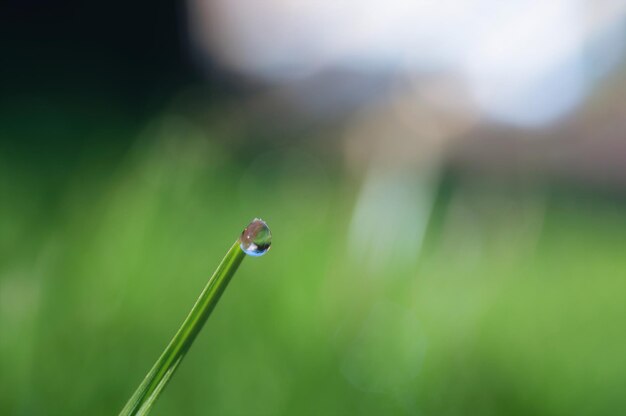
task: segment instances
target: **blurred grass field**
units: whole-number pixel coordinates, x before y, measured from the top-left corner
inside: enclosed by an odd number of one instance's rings
[[[155,415],[610,415],[626,406],[626,333],[623,328],[626,316],[626,202],[614,195],[544,183],[521,187],[504,180],[444,174],[422,251],[409,258],[398,258],[377,272],[351,258],[347,234],[359,182],[302,144],[278,147],[243,156],[218,144],[212,134],[174,120],[137,131],[122,124],[108,131],[133,141],[129,148],[94,144],[72,151],[43,142],[39,152],[2,147],[0,163],[0,415],[109,415],[118,412],[178,327],[218,262],[248,221],[258,215],[268,222],[274,235],[273,248],[266,257],[246,260],[179,370],[153,410]],[[49,125],[33,123],[43,136]]]

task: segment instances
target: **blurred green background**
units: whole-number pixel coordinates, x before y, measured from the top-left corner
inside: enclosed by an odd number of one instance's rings
[[[422,199],[408,191],[421,185],[408,181],[407,192],[374,193],[382,218],[398,218],[398,223],[360,214],[373,161],[353,168],[340,137],[348,121],[274,115],[255,101],[261,88],[231,75],[216,64],[207,73],[194,69],[184,46],[184,6],[160,2],[139,6],[113,5],[104,11],[92,6],[7,3],[2,23],[14,37],[4,40],[0,114],[0,415],[112,415],[119,411],[176,330],[225,252],[251,218],[259,216],[269,223],[275,240],[267,256],[246,259],[152,414],[163,415],[614,415],[626,407],[626,255],[626,201],[620,171],[596,177],[605,160],[580,172],[539,167],[520,156],[514,170],[471,156],[474,145],[442,160],[429,186],[427,213],[413,211]],[[624,69],[619,69],[610,86],[598,89],[590,106],[617,119],[609,90],[624,85]],[[424,177],[418,162],[403,164],[401,177]],[[568,136],[568,129],[514,134]],[[424,219],[420,238],[403,238],[415,232],[414,216]],[[375,172],[396,172],[399,162],[374,168]],[[481,127],[471,135],[494,135]],[[584,127],[595,121],[582,117]]]

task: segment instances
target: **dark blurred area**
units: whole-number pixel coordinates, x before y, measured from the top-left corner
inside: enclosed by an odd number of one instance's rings
[[[226,250],[251,218],[261,217],[269,223],[274,239],[271,252],[261,259],[247,259],[152,413],[156,415],[615,415],[626,406],[626,336],[622,331],[626,318],[626,199],[626,3],[622,1],[529,0],[413,1],[299,1],[190,0],[186,2],[68,3],[11,0],[0,7],[0,415],[104,415],[118,412],[177,328]]]
[[[37,159],[52,159],[61,164],[74,161],[86,148],[106,135],[107,146],[113,152],[129,148],[129,140],[125,134],[119,134],[119,129],[139,129],[146,119],[162,108],[177,90],[199,78],[198,72],[194,71],[186,41],[184,4],[176,2],[121,2],[96,5],[82,2],[52,2],[35,0],[2,2],[0,13],[2,63],[0,69],[1,108],[4,115],[2,126],[2,145],[5,150]],[[103,112],[109,119],[105,121],[102,117]]]
[[[85,95],[86,91],[117,99],[128,106],[127,111],[144,109],[149,101],[158,97],[162,99],[192,79],[194,72],[191,68],[189,52],[186,46],[185,17],[185,6],[179,2],[165,2],[137,3],[116,2],[99,5],[87,4],[83,2],[59,3],[35,0],[26,2],[10,1],[2,4],[2,76],[4,96],[32,94],[56,96],[66,94]]]

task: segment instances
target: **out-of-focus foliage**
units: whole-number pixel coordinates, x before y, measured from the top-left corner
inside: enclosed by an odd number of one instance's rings
[[[259,215],[271,225],[275,243],[269,255],[245,262],[178,372],[155,407],[154,415],[289,415],[405,415],[614,415],[626,406],[626,335],[622,329],[626,312],[626,203],[611,196],[548,185],[518,187],[506,182],[444,175],[422,251],[408,261],[388,263],[380,272],[351,260],[346,236],[355,199],[355,180],[300,143],[244,156],[215,144],[219,138],[176,119],[155,122],[122,157],[103,157],[96,149],[79,156],[53,152],[37,157],[46,162],[67,158],[75,163],[70,176],[50,178],[50,163],[33,164],[31,155],[0,152],[0,415],[116,414],[175,331],[224,252],[249,220]],[[135,135],[121,128],[117,134]]]

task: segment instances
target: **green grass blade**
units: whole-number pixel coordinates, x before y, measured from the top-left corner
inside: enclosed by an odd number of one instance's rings
[[[229,250],[203,290],[187,317],[171,341],[122,410],[119,416],[146,415],[182,360],[205,323],[241,262],[246,255],[240,246],[239,238]]]

